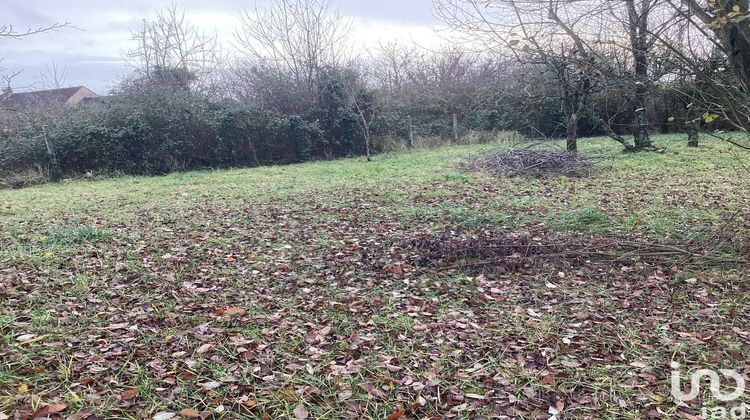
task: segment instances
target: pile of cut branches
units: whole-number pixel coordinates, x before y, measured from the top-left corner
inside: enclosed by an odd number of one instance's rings
[[[473,171],[481,171],[503,176],[522,176],[538,178],[562,176],[573,177],[580,177],[589,176],[596,168],[598,162],[602,159],[560,149],[542,148],[535,148],[533,144],[529,146],[519,146],[509,149],[501,149],[481,154],[470,159],[462,165],[465,169]]]
[[[553,236],[541,235],[535,237],[498,234],[487,232],[477,235],[463,235],[452,232],[439,235],[429,236],[413,239],[404,244],[412,253],[412,260],[416,266],[438,266],[474,270],[489,267],[501,267],[509,271],[519,271],[545,261],[565,262],[573,266],[580,266],[591,261],[603,263],[623,263],[644,262],[656,265],[691,267],[724,267],[745,266],[749,263],[744,256],[727,254],[716,248],[702,247],[695,244],[680,245],[648,242],[644,241],[590,237],[586,238],[561,238]]]

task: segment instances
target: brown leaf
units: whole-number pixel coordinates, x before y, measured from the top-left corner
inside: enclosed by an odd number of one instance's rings
[[[352,397],[353,393],[349,390],[345,390],[338,393],[340,394],[337,395],[337,399],[340,403],[341,402],[345,401]]]
[[[181,417],[192,418],[196,418],[200,417],[200,413],[196,410],[191,408],[187,408],[182,410],[178,413]]]
[[[122,392],[120,396],[122,400],[130,400],[135,398],[137,394],[137,390],[136,388],[132,388]]]
[[[245,308],[237,307],[229,307],[225,309],[224,308],[223,315],[231,317],[234,316],[241,316],[245,314],[247,312]]]
[[[401,418],[405,414],[405,410],[403,408],[399,408],[388,416],[387,419],[388,420],[397,420]]]
[[[403,270],[400,264],[394,264],[390,266],[389,265],[388,270],[392,273],[398,275],[399,275],[403,274]]]
[[[394,365],[387,363],[386,363],[384,364],[387,369],[392,372],[397,372],[403,369],[399,366]]]
[[[66,417],[66,420],[84,420],[93,417],[96,410],[94,408],[88,407],[89,408],[84,408],[79,411],[76,413]],[[2,420],[1,416],[0,420]]]
[[[190,371],[186,370],[182,372],[181,372],[179,376],[181,379],[186,380],[187,380],[195,376],[195,373],[194,373]]]
[[[44,406],[40,408],[35,412],[33,413],[32,418],[42,418],[49,417],[50,415],[59,413],[63,411],[67,408],[67,403],[59,403],[57,404],[53,404]]]
[[[307,419],[309,417],[309,413],[307,409],[305,408],[303,404],[298,404],[293,411],[293,413],[296,419],[301,420]]]
[[[48,413],[50,414],[54,414],[59,413],[63,411],[67,408],[67,404],[65,403],[59,403],[57,404],[50,404],[47,408]]]
[[[207,352],[212,348],[212,344],[208,343],[206,344],[204,344],[197,349],[195,353],[202,354]]]

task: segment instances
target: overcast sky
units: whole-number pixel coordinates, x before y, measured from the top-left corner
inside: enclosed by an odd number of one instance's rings
[[[39,81],[41,72],[54,61],[60,67],[67,66],[66,86],[84,85],[101,94],[105,93],[123,76],[130,72],[121,58],[122,51],[129,48],[131,30],[138,27],[142,19],[152,17],[158,9],[169,4],[172,0],[0,0],[0,24],[12,25],[19,31],[48,25],[58,22],[70,22],[75,28],[37,35],[19,40],[0,40],[0,57],[5,57],[2,66],[12,70],[23,70],[20,76],[14,79],[14,87],[21,91]],[[341,14],[350,17],[354,23],[354,37],[359,45],[365,48],[376,45],[379,40],[401,39],[426,44],[433,44],[439,40],[432,30],[440,25],[433,17],[431,0],[335,0]],[[252,8],[255,2],[251,0],[175,0],[178,6],[185,8],[189,20],[209,32],[217,32],[225,49],[232,49],[232,34],[237,24],[238,12],[244,8]],[[259,9],[270,0],[258,0]]]

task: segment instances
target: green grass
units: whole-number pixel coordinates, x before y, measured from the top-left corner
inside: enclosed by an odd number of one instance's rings
[[[548,218],[548,224],[552,227],[559,230],[566,231],[584,232],[597,233],[606,232],[608,228],[613,224],[608,215],[593,208],[585,207],[578,210],[567,210],[552,214]]]
[[[667,153],[621,153],[620,146],[606,139],[582,139],[581,153],[610,156],[600,171],[587,178],[526,179],[497,177],[458,170],[458,163],[489,146],[465,146],[380,155],[371,164],[360,158],[277,167],[181,173],[160,177],[129,177],[72,181],[0,192],[0,414],[21,415],[44,403],[65,402],[67,416],[89,407],[101,418],[134,418],[190,408],[222,418],[290,418],[300,403],[316,418],[383,418],[403,406],[412,418],[453,415],[460,417],[504,415],[531,419],[548,412],[550,403],[563,402],[565,417],[639,418],[657,409],[669,415],[698,412],[699,406],[680,408],[669,397],[669,360],[677,360],[692,368],[746,364],[749,356],[743,346],[750,311],[746,268],[585,262],[547,261],[509,271],[466,272],[436,264],[417,265],[409,240],[447,233],[470,238],[485,232],[515,236],[624,238],[681,245],[715,239],[716,230],[736,238],[725,252],[739,255],[748,231],[748,174],[737,170],[735,152],[726,144],[706,140],[699,149],[686,148],[684,136],[655,136],[656,145],[668,147]],[[222,315],[227,307],[247,310],[239,316]],[[138,391],[131,399],[121,397],[130,389]],[[730,228],[721,222],[734,214]],[[30,342],[17,341],[32,333]]]
[[[57,246],[76,246],[87,242],[92,243],[104,242],[110,239],[111,235],[109,232],[97,229],[91,226],[85,225],[75,226],[77,227],[56,229],[51,231],[44,242],[46,245]]]

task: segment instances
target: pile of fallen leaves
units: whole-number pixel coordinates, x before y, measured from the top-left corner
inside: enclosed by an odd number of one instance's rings
[[[601,159],[559,149],[539,148],[534,144],[520,146],[509,149],[501,149],[473,157],[462,165],[466,170],[486,172],[503,176],[522,176],[538,178],[562,176],[573,177],[580,177],[589,176],[596,168],[596,162]]]
[[[726,185],[745,192],[746,181],[715,176],[713,167],[700,184],[690,174],[682,189],[674,189],[675,178],[654,177],[653,202],[628,192],[641,184],[643,176],[630,176],[621,188],[593,177],[572,184],[548,180],[501,183],[478,176],[470,182],[454,182],[449,173],[437,184],[432,167],[422,181],[401,179],[375,187],[354,176],[350,185],[331,183],[328,166],[303,166],[327,187],[290,189],[273,177],[232,175],[232,183],[222,184],[216,173],[175,183],[175,178],[97,182],[83,195],[65,189],[66,200],[46,198],[52,187],[25,192],[16,202],[0,205],[0,419],[189,418],[367,418],[395,420],[457,418],[699,418],[703,401],[676,402],[670,395],[671,361],[680,362],[685,374],[713,366],[726,366],[750,376],[750,289],[746,265],[729,268],[695,263],[716,249],[738,243],[738,233],[750,232],[750,215],[740,214],[729,223],[705,225],[700,245],[646,235],[593,237],[583,233],[546,231],[544,205],[563,209],[599,191],[597,206],[608,215],[649,205],[706,209],[717,215],[750,207],[747,193],[726,198]],[[463,223],[497,210],[499,200],[524,204],[500,207],[509,216],[503,227],[498,223]],[[271,169],[296,184],[302,184],[295,169]],[[404,216],[405,203],[420,211]],[[538,202],[521,201],[533,196],[546,197]]]

